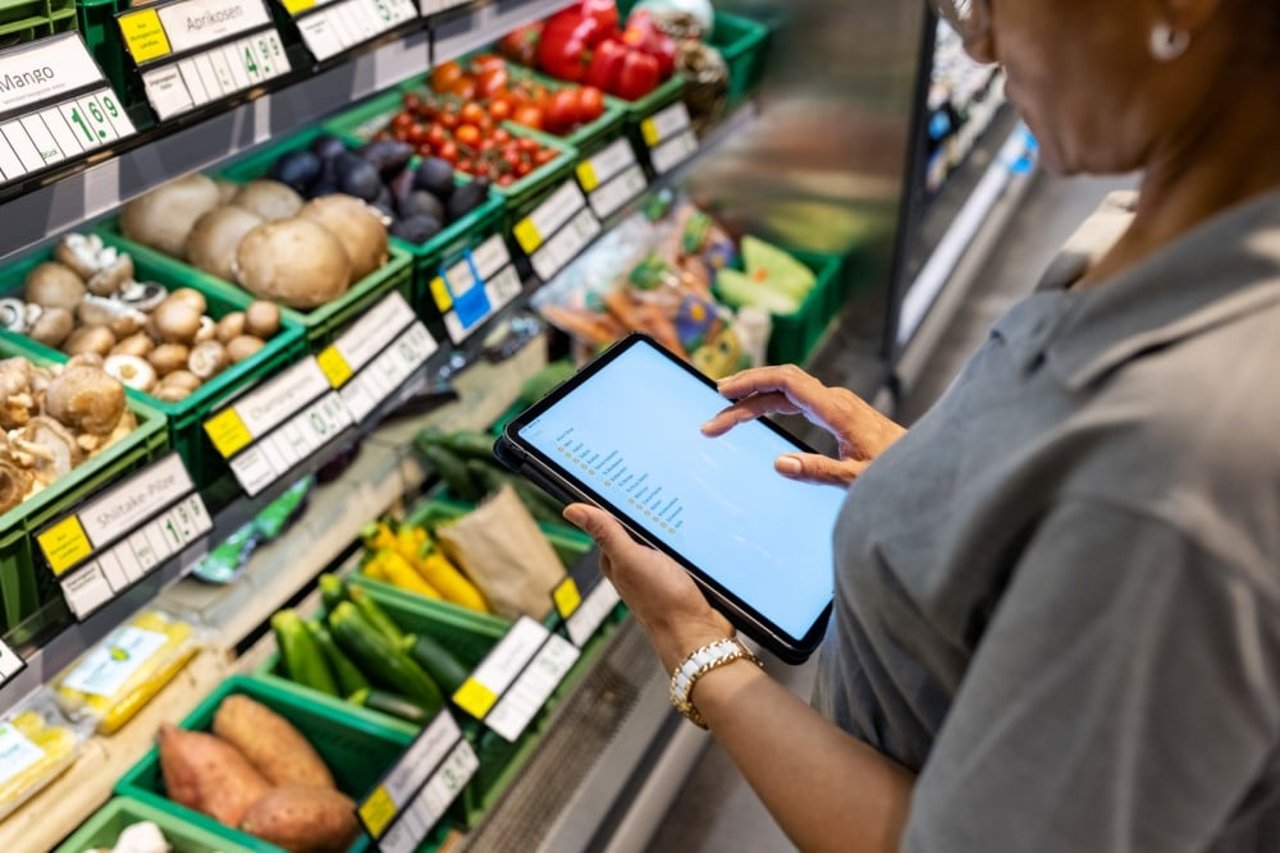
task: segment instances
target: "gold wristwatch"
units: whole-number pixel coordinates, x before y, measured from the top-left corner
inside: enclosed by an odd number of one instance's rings
[[[705,720],[690,700],[690,695],[699,678],[711,671],[739,660],[747,659],[763,669],[763,662],[735,637],[729,637],[706,645],[689,655],[673,672],[670,687],[670,697],[673,705],[687,719],[703,729],[707,728]]]

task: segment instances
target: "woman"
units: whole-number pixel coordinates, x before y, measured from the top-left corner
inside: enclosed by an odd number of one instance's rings
[[[720,384],[733,404],[705,428],[712,437],[763,413],[801,413],[839,438],[840,460],[784,456],[775,467],[785,477],[853,483],[836,535],[836,604],[812,710],[753,665],[726,664],[697,679],[689,699],[793,841],[807,851],[1280,851],[1280,245],[1280,2],[1269,0],[957,0],[940,11],[961,30],[974,57],[1006,66],[1009,94],[1041,142],[1046,165],[1066,173],[1146,173],[1136,211],[1109,208],[1055,264],[1040,288],[1003,318],[942,402],[907,434],[845,390],[827,388],[793,367],[751,370]],[[580,504],[565,513],[601,544],[604,567],[670,669],[732,630],[672,560],[634,544],[608,515]]]

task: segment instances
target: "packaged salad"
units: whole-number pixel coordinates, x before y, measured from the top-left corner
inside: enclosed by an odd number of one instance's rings
[[[66,719],[46,691],[41,690],[13,711],[0,719],[0,821],[6,817],[57,777],[74,762],[85,739],[86,732]]]

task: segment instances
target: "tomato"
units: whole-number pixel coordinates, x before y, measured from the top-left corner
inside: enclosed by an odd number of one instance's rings
[[[502,187],[508,187],[515,183],[515,176],[511,174],[504,174],[497,178],[497,184]]]
[[[460,171],[470,174],[474,174],[474,170],[476,167],[474,161],[467,159],[459,159],[456,164],[456,168]]]
[[[534,163],[539,166],[545,165],[555,159],[557,152],[549,148],[545,148],[535,152],[533,159]]]
[[[556,93],[551,100],[550,107],[545,119],[546,126],[554,132],[564,132],[576,125],[580,120],[580,111],[578,93],[577,88],[567,88]]]
[[[482,162],[475,164],[472,174],[478,177],[482,177],[487,178],[491,176],[492,170],[489,164]]]
[[[444,93],[452,90],[453,86],[463,79],[464,73],[462,66],[457,61],[451,61],[435,67],[432,71],[430,77],[430,82],[433,89],[438,92]]]
[[[428,142],[428,128],[420,124],[413,124],[410,128],[408,134],[408,141],[416,145]]]
[[[473,78],[462,78],[449,88],[448,93],[464,101],[470,101],[475,98],[477,89],[476,82]]]
[[[592,122],[601,117],[604,110],[603,92],[595,87],[585,87],[580,90],[578,101],[579,111],[579,121],[586,123]]]
[[[440,113],[438,117],[439,124],[446,130],[452,130],[458,126],[459,122],[458,115],[450,110],[445,110]]]
[[[514,169],[514,174],[518,177],[526,177],[533,169],[533,165],[522,160]]]
[[[494,70],[506,71],[506,62],[502,57],[495,54],[485,53],[474,56],[471,61],[471,67],[476,71],[481,73]]]
[[[522,137],[517,141],[519,151],[530,154],[536,153],[541,147],[538,140],[526,137]]]
[[[428,128],[427,140],[432,146],[439,147],[447,140],[448,136],[443,126],[438,122],[433,122]]]
[[[505,145],[510,142],[512,138],[510,132],[503,128],[497,128],[492,135],[493,141],[499,145]]]
[[[437,148],[435,155],[455,165],[458,161],[459,153],[457,145],[452,140],[446,140],[442,145]]]
[[[477,80],[477,94],[482,98],[490,98],[497,92],[506,87],[508,80],[508,73],[504,67],[486,69],[479,74]]]
[[[463,122],[470,124],[479,124],[483,119],[485,115],[484,109],[478,103],[467,103],[462,108],[460,112],[460,117]]]
[[[391,123],[392,130],[406,130],[414,124],[413,117],[406,113],[402,112],[395,115]]]
[[[542,129],[544,125],[544,120],[542,111],[536,107],[532,106],[525,106],[516,111],[513,117],[513,121],[517,123],[536,130]]]
[[[482,153],[487,153],[495,150],[496,144],[492,138],[486,138],[481,140],[478,146],[478,150]]]
[[[513,171],[523,161],[518,152],[508,151],[503,153],[503,161],[506,166]]]
[[[494,99],[490,102],[488,113],[491,120],[497,124],[510,118],[512,114],[512,109],[510,101],[503,99]]]
[[[416,93],[409,92],[404,94],[402,101],[404,109],[416,112],[422,105],[421,99]]]
[[[462,124],[455,130],[454,135],[456,140],[460,145],[473,146],[477,146],[481,138],[481,133],[479,128],[474,125],[468,124]]]
[[[435,150],[431,144],[427,143],[422,144],[417,146],[415,150],[419,156],[426,158],[435,156]]]

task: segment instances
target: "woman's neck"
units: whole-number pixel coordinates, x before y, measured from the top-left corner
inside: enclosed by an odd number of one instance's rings
[[[1280,188],[1280,114],[1268,105],[1269,93],[1277,90],[1270,81],[1265,89],[1258,84],[1242,91],[1213,116],[1206,116],[1199,132],[1154,158],[1144,175],[1133,224],[1112,249],[1093,266],[1076,287],[1085,288],[1101,284],[1156,253],[1207,220],[1260,195]]]

